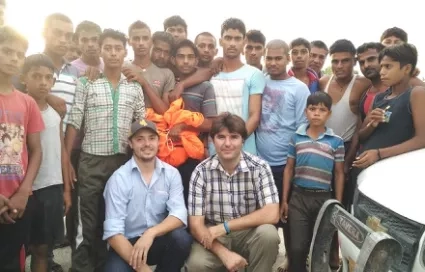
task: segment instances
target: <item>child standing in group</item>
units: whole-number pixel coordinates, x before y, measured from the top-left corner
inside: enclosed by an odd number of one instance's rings
[[[27,241],[27,237],[30,230],[30,223],[32,216],[33,198],[31,194],[33,182],[39,169],[42,154],[40,140],[40,133],[44,128],[44,124],[37,106],[33,98],[16,90],[12,83],[12,79],[18,75],[24,62],[28,44],[26,39],[9,26],[2,26],[0,30],[0,272],[12,272],[21,271],[20,253],[23,246]]]
[[[54,66],[49,57],[43,54],[36,54],[27,57],[23,67],[22,76],[23,83],[25,84],[27,92],[36,102],[41,113],[45,126],[45,130],[41,132],[42,159],[39,171],[33,183],[33,194],[35,201],[36,215],[33,219],[30,236],[30,249],[32,253],[32,258],[31,263],[32,271],[52,271],[48,266],[48,250],[53,248],[54,244],[63,241],[64,228],[63,221],[64,211],[63,206],[65,203],[65,215],[71,205],[71,195],[70,182],[68,176],[68,167],[69,163],[64,146],[64,139],[61,116],[47,103],[47,98],[54,83]]]
[[[288,251],[289,265],[289,271],[306,272],[306,263],[317,215],[324,202],[332,197],[331,188],[331,183],[333,176],[335,180],[335,195],[337,200],[342,201],[344,181],[344,157],[345,153],[343,140],[330,129],[325,127],[326,122],[331,114],[332,99],[326,92],[316,92],[307,98],[307,107],[305,111],[308,120],[308,124],[300,126],[291,140],[288,153],[287,163],[284,171],[283,192],[281,210],[282,218],[288,219],[289,231],[291,237]],[[291,196],[288,203],[289,194]]]

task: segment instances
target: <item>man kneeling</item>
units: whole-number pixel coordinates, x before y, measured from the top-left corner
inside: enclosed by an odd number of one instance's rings
[[[157,265],[157,271],[179,272],[190,252],[192,238],[183,227],[187,225],[187,212],[183,196],[183,187],[180,174],[177,169],[159,160],[156,156],[158,151],[159,139],[155,124],[147,120],[140,120],[132,124],[129,140],[129,145],[133,151],[133,157],[115,172],[108,181],[104,193],[106,212],[104,227],[104,239],[108,241],[110,248],[105,268],[105,272],[119,272],[133,271],[142,272],[151,271],[148,265]]]
[[[187,271],[217,271],[224,268],[228,271],[237,271],[246,267],[248,271],[271,271],[277,257],[280,240],[275,225],[279,219],[279,200],[271,169],[266,162],[255,156],[242,151],[244,140],[248,137],[245,122],[238,116],[228,113],[223,113],[213,123],[210,133],[217,153],[199,164],[194,171],[190,181],[188,206],[189,212],[189,225],[192,234],[197,241],[192,246],[192,250],[186,265]]]

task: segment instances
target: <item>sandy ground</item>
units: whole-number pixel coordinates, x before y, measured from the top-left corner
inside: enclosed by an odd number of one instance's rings
[[[59,263],[63,268],[65,272],[68,272],[71,266],[71,261],[70,257],[71,255],[71,251],[70,247],[66,247],[64,248],[56,249],[54,252],[55,262]],[[285,250],[283,242],[283,234],[281,229],[279,229],[279,235],[281,239],[281,242],[279,248],[279,254],[273,271],[277,271],[277,267],[283,263],[284,261]],[[30,271],[29,266],[29,258],[27,258],[26,267],[26,271]]]

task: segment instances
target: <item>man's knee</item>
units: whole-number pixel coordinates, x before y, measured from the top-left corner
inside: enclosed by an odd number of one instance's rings
[[[179,228],[172,231],[169,236],[172,241],[176,246],[177,249],[188,256],[190,252],[193,240],[192,236],[183,228]]]
[[[277,251],[278,250],[278,246],[280,242],[280,238],[277,231],[276,227],[270,224],[264,224],[266,225],[261,225],[257,227],[254,233],[255,240],[259,243],[264,245],[268,245],[271,247],[276,247]]]
[[[186,262],[185,267],[185,271],[189,271],[187,272],[194,271],[204,271],[205,269],[205,264],[202,259],[196,258],[195,258],[191,255]]]
[[[216,271],[223,266],[222,262],[214,255],[197,242],[193,242],[190,253],[185,265],[185,271],[191,272],[192,271]]]
[[[109,251],[108,254],[104,270],[106,272],[114,272],[118,271],[123,272],[132,272],[133,270],[120,256],[113,251]]]

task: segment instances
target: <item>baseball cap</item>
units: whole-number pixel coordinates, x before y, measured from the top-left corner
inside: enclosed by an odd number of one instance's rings
[[[145,119],[141,119],[132,123],[130,130],[129,139],[135,135],[139,130],[144,129],[149,129],[154,132],[159,136],[156,126],[152,121]]]

